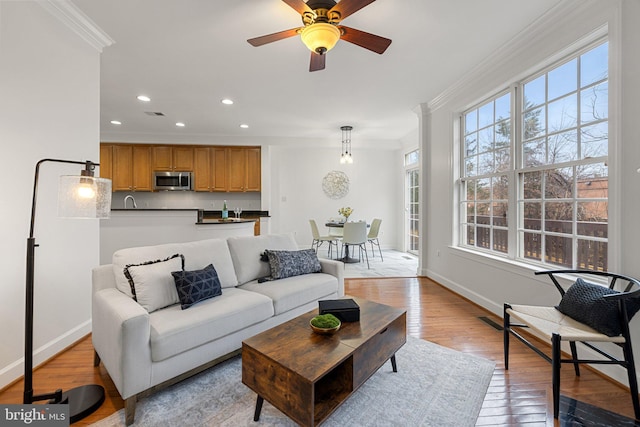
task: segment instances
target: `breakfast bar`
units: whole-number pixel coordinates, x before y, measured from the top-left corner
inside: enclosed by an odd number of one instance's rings
[[[219,215],[199,209],[169,209],[111,209],[111,218],[100,222],[100,260],[101,264],[111,263],[112,256],[115,251],[124,248],[153,245],[171,242],[185,242],[216,238],[225,238],[235,236],[250,236],[255,234],[255,224],[260,218],[231,218],[222,220]]]

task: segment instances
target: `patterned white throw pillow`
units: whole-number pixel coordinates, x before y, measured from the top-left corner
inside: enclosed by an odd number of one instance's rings
[[[134,299],[150,313],[154,311],[179,302],[179,300],[172,272],[184,270],[184,255],[177,254],[163,260],[149,261],[144,263],[125,266],[124,273],[129,282]]]

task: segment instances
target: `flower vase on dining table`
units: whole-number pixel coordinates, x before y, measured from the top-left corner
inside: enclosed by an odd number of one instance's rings
[[[344,220],[345,223],[348,222],[349,216],[353,213],[353,209],[350,207],[343,207],[338,210],[338,213],[344,217],[345,221]]]

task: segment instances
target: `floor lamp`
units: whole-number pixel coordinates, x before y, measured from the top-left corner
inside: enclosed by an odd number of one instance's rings
[[[108,218],[110,213],[111,197],[111,180],[103,178],[94,178],[94,170],[98,163],[55,159],[43,159],[36,163],[34,181],[30,225],[30,232],[27,242],[26,277],[25,334],[25,353],[24,388],[23,403],[27,404],[48,399],[50,404],[69,404],[70,423],[75,422],[94,412],[104,401],[105,395],[103,387],[98,385],[87,385],[74,388],[65,392],[59,389],[51,393],[34,395],[32,386],[33,378],[33,330],[35,249],[37,245],[34,236],[34,229],[40,164],[48,162],[85,165],[79,176],[61,176],[58,191],[58,216],[70,218]]]

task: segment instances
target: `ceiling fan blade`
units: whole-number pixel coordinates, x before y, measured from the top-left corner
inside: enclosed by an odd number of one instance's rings
[[[302,15],[306,12],[313,13],[313,10],[302,0],[283,0],[285,3],[295,10],[301,15]]]
[[[339,12],[341,17],[340,19],[344,19],[348,16],[356,12],[366,6],[375,1],[376,0],[342,0],[335,5],[335,6],[331,8],[330,12]]]
[[[391,39],[386,38],[369,33],[359,30],[344,26],[338,26],[342,31],[341,39],[382,55],[392,42]]]
[[[295,36],[299,34],[299,28],[294,28],[296,29],[291,29],[275,33],[254,38],[246,40],[254,47],[262,46],[262,45],[277,41],[287,38]]]
[[[313,52],[311,52],[311,57],[309,70],[310,72],[322,70],[325,68],[325,62],[326,54],[321,55]]]

